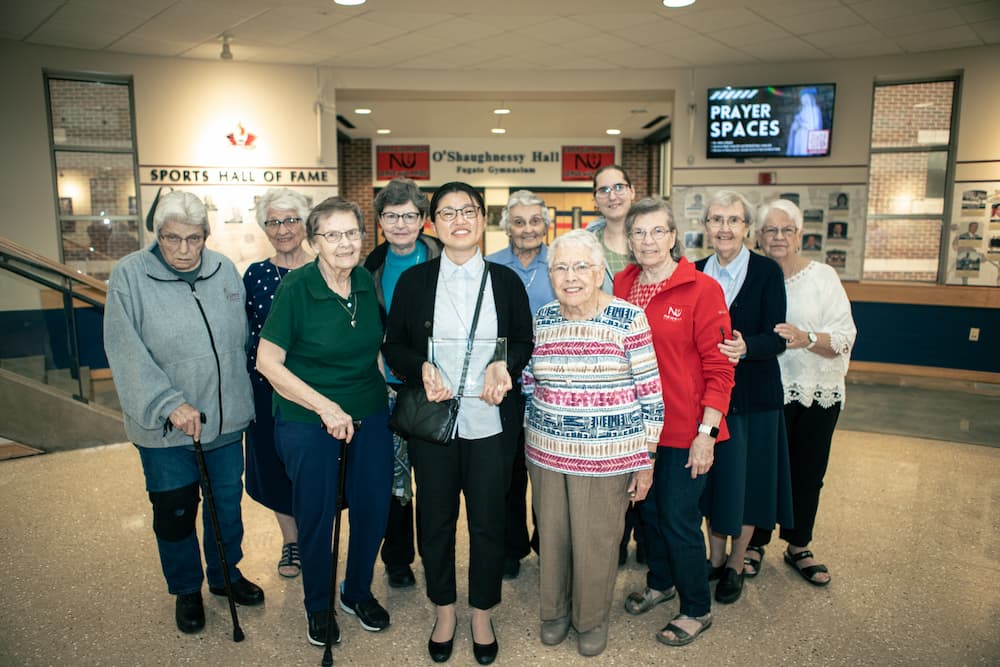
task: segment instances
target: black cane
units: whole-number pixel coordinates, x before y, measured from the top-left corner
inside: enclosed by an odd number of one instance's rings
[[[239,625],[229,574],[229,570],[225,554],[216,507],[200,438],[196,438],[193,442],[197,464],[199,469],[205,502],[208,509],[215,536],[215,541],[225,582],[225,588],[229,604],[233,626],[233,642],[240,642],[244,640],[245,636]],[[206,423],[206,414],[200,413],[200,419],[202,424]]]
[[[340,531],[347,463],[346,465],[347,441],[345,439],[340,441],[340,459],[335,520],[333,536],[330,592],[327,621],[327,631],[324,652],[321,663],[322,667],[329,667],[333,665],[332,648],[332,627],[336,614],[335,607],[339,553]],[[362,424],[359,420],[354,420],[354,430],[356,434]]]

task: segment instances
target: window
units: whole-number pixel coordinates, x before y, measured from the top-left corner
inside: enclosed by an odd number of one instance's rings
[[[863,279],[870,280],[940,281],[944,278],[940,269],[945,213],[945,192],[952,147],[952,125],[957,79],[938,81],[876,84],[872,126],[866,239]]]
[[[61,259],[67,265],[100,279],[107,279],[116,260],[141,246],[132,87],[131,78],[86,78],[63,74],[45,73],[45,84],[50,125],[50,141],[57,193],[56,209],[58,217]]]

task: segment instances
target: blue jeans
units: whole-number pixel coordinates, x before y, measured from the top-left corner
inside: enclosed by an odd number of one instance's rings
[[[329,435],[321,425],[283,420],[279,412],[275,417],[275,443],[277,452],[292,482],[293,512],[298,529],[305,607],[310,612],[323,611],[329,607],[331,579],[331,546],[338,492],[341,442]],[[345,582],[342,599],[355,603],[372,599],[371,585],[376,557],[386,529],[393,473],[393,441],[387,426],[388,408],[365,418],[347,448],[347,466],[344,491],[350,525]]]
[[[243,531],[241,512],[243,461],[242,444],[237,441],[204,452],[208,474],[210,479],[231,580],[235,582],[243,577],[237,567],[243,555],[241,546]],[[215,534],[207,508],[202,508],[203,536],[202,544],[206,566],[203,574],[201,554],[193,521],[191,533],[178,541],[168,541],[156,536],[162,570],[170,593],[176,595],[199,591],[206,575],[210,586],[223,587],[225,583],[215,541]],[[145,476],[147,492],[154,493],[180,489],[200,481],[200,477],[193,447],[146,448],[137,447]]]
[[[702,515],[698,505],[706,480],[706,474],[691,480],[690,470],[684,467],[688,460],[690,450],[659,446],[655,463],[653,484],[649,495],[639,507],[645,524],[647,558],[648,565],[647,584],[649,588],[662,591],[676,585],[680,601],[680,613],[695,617],[709,613],[711,606],[706,567],[706,550],[701,528]]]

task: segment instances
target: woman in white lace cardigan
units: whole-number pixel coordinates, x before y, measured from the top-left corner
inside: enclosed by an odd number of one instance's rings
[[[832,267],[802,257],[799,253],[802,240],[803,217],[798,207],[788,200],[779,199],[762,207],[758,215],[757,240],[765,254],[780,265],[784,273],[787,298],[787,321],[776,326],[774,330],[787,340],[786,351],[778,357],[782,379],[792,481],[793,528],[781,527],[780,537],[789,543],[783,559],[808,582],[816,586],[826,586],[830,581],[830,574],[809,549],[834,430],[844,401],[845,378],[856,333],[849,300],[836,272]],[[771,532],[757,529],[751,541],[746,562],[748,571],[758,572]]]

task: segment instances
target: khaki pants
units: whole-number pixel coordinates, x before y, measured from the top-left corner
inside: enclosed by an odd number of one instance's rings
[[[529,463],[533,506],[537,517],[539,537],[540,583],[540,615],[543,622],[570,616],[574,627],[579,633],[590,631],[608,620],[617,572],[618,546],[622,535],[630,474],[607,477],[588,477],[552,472]]]

